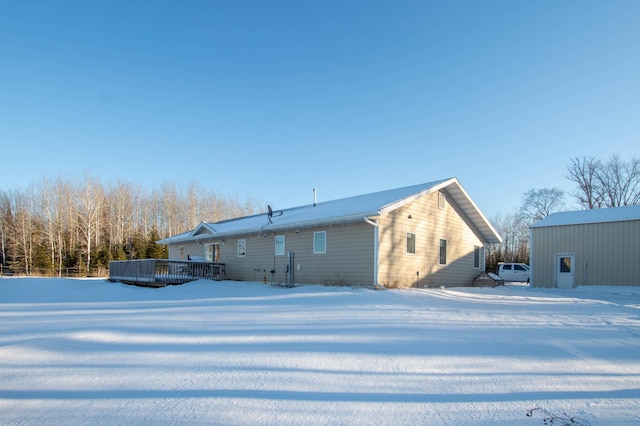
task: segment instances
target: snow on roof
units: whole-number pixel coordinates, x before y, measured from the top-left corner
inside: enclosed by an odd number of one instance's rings
[[[530,226],[532,228],[584,224],[613,222],[624,221],[640,220],[640,205],[628,206],[587,210],[564,212],[554,213],[539,221]]]
[[[273,232],[300,227],[304,227],[363,221],[367,218],[377,216],[387,211],[392,210],[423,195],[445,187],[452,187],[455,197],[459,198],[459,204],[464,204],[463,209],[470,210],[470,216],[474,222],[479,221],[484,222],[476,225],[489,240],[501,238],[482,215],[461,187],[455,178],[451,178],[421,184],[329,201],[280,210],[274,208],[272,218],[265,213],[212,223],[204,222],[191,232],[174,236],[160,241],[157,243],[166,244],[189,240],[196,238],[219,237],[236,234],[259,232]]]

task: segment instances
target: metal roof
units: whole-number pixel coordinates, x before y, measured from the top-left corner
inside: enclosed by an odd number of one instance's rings
[[[583,224],[600,223],[640,220],[640,205],[626,206],[598,209],[554,213],[539,221],[529,227],[534,228],[558,226]]]
[[[271,218],[265,213],[212,223],[202,222],[195,230],[158,241],[161,245],[210,238],[261,232],[274,232],[297,228],[363,221],[394,210],[425,195],[444,189],[466,215],[485,241],[489,243],[502,242],[501,237],[481,212],[459,183],[455,177],[421,184],[313,204],[280,210],[275,209]]]

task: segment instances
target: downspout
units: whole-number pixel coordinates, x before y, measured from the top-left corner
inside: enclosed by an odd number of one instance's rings
[[[378,286],[378,272],[379,250],[379,226],[377,220],[373,220],[367,217],[364,217],[364,222],[368,223],[374,227],[374,263],[373,282],[373,286],[376,287]]]

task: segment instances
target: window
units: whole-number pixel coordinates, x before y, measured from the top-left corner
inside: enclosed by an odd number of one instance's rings
[[[317,232],[314,232],[314,254],[321,254],[326,253],[326,231],[321,231]]]
[[[284,255],[285,253],[285,236],[283,235],[279,235],[275,237],[275,255]]]
[[[245,257],[246,255],[246,240],[244,239],[240,239],[242,240],[238,240],[238,244],[237,249],[238,249],[237,253],[238,257]]]
[[[447,240],[443,239],[440,239],[439,261],[440,266],[441,265],[445,265],[447,262]]]
[[[512,269],[512,265],[508,264],[509,265],[503,265],[503,270],[510,270]]]
[[[570,273],[571,271],[571,257],[561,257],[560,260],[560,272],[563,273]]]
[[[406,235],[406,252],[409,254],[415,254],[416,252],[416,235],[413,233],[407,232]]]
[[[443,209],[445,208],[445,197],[444,193],[440,192],[438,192],[438,208]]]
[[[526,272],[527,271],[523,266],[519,265],[514,265],[514,270]]]
[[[184,246],[180,246],[179,249],[179,259],[182,260],[184,259],[185,249],[185,247]]]
[[[475,269],[479,269],[480,267],[480,261],[481,247],[477,246],[475,246],[474,249],[474,261],[473,268]]]

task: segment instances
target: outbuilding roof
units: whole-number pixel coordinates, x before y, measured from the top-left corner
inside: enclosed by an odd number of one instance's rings
[[[478,230],[487,243],[501,242],[501,237],[481,212],[462,187],[455,177],[421,184],[313,204],[280,210],[275,209],[270,217],[265,213],[212,223],[202,222],[195,230],[158,241],[161,245],[214,237],[220,237],[258,232],[274,232],[305,227],[357,222],[371,219],[400,207],[423,196],[445,188],[451,198],[456,202]]]
[[[626,206],[598,209],[575,211],[554,213],[539,221],[529,227],[534,228],[558,226],[584,224],[640,220],[640,205]]]

